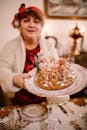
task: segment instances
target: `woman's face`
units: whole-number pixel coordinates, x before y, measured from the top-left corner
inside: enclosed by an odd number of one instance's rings
[[[40,35],[42,28],[42,26],[40,20],[35,18],[36,17],[28,16],[30,17],[26,17],[22,19],[21,19],[20,23],[20,27],[19,28],[20,32],[23,37],[23,38],[28,40],[29,39],[38,39]]]

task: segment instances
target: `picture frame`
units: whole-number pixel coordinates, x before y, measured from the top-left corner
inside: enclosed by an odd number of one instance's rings
[[[44,0],[44,7],[45,13],[47,18],[56,19],[82,19],[87,20],[87,0],[75,0],[77,1],[71,0]]]

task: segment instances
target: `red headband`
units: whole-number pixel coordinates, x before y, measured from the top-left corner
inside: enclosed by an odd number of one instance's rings
[[[44,24],[45,15],[44,12],[40,9],[34,6],[31,6],[27,8],[25,8],[25,4],[22,4],[19,9],[19,12],[17,14],[16,13],[12,22],[12,24],[14,28],[18,28],[19,26],[19,16],[23,17],[24,15],[25,17],[25,13],[31,11],[36,13],[38,17],[39,16],[42,20]]]

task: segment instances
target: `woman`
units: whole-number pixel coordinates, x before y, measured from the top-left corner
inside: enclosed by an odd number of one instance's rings
[[[35,67],[35,61],[34,57],[37,56],[38,52],[40,52],[40,50],[42,50],[46,52],[52,51],[51,55],[53,55],[55,52],[55,55],[57,55],[57,51],[54,46],[53,44],[49,43],[48,42],[46,39],[42,39],[40,35],[44,24],[45,16],[44,14],[39,8],[35,7],[31,7],[25,8],[25,4],[22,4],[20,8],[19,7],[19,11],[15,16],[12,22],[13,27],[18,29],[21,35],[7,43],[5,46],[2,51],[0,55],[0,83],[6,99],[9,99],[10,102],[14,104],[23,105],[34,103],[40,103],[46,99],[32,94],[27,91],[24,85],[24,80],[25,78],[29,78],[29,73],[27,73]]]

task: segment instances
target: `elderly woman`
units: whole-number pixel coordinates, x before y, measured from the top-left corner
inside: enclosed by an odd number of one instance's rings
[[[44,13],[38,8],[36,7],[31,7],[25,8],[25,4],[22,4],[20,8],[19,7],[19,11],[15,16],[12,22],[13,27],[18,29],[21,35],[7,43],[3,49],[0,55],[0,84],[2,88],[4,95],[9,102],[10,103],[21,105],[24,105],[34,103],[40,103],[44,101],[45,100],[44,96],[43,98],[32,94],[27,91],[24,85],[24,80],[25,78],[29,78],[29,74],[28,72],[34,68],[35,68],[35,58],[33,57],[37,56],[38,52],[40,52],[40,50],[42,50],[48,53],[50,51],[52,51],[51,55],[57,55],[57,51],[53,44],[49,43],[46,39],[44,39],[40,36],[42,29],[44,25],[45,17]],[[6,103],[8,104],[7,100]]]

